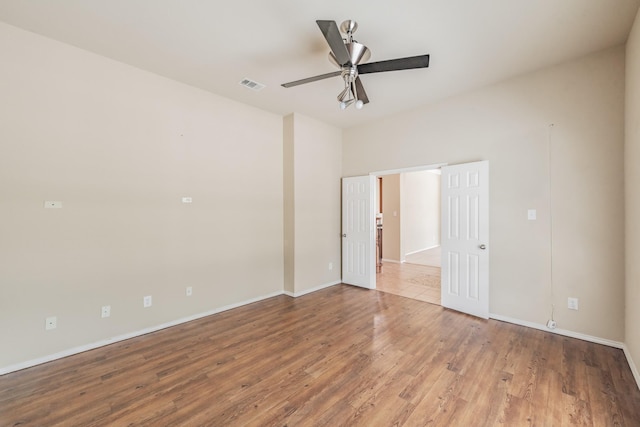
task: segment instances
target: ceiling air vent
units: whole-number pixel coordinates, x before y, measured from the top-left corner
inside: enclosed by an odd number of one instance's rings
[[[249,79],[246,78],[239,82],[239,84],[248,88],[255,91],[259,91],[265,87],[265,85]]]

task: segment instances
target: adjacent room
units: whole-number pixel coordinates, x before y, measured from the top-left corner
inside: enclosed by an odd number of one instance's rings
[[[378,177],[378,185],[376,196],[378,236],[377,245],[380,251],[376,274],[376,290],[420,300],[434,304],[441,304],[441,258],[440,235],[441,231],[440,180],[440,168],[435,168],[387,175]]]
[[[289,0],[234,2],[109,0],[0,0],[0,425],[235,425],[492,426],[547,425],[640,426],[640,167],[640,0],[496,1],[435,2],[324,1],[311,4]]]

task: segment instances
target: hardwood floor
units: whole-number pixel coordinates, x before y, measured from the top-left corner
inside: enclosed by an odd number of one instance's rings
[[[481,320],[434,305],[385,293],[340,285],[294,299],[282,295],[182,325],[0,377],[0,426],[201,426],[349,426],[353,425],[374,426],[557,426],[572,425],[597,426],[640,426],[640,394],[621,350],[492,320]]]

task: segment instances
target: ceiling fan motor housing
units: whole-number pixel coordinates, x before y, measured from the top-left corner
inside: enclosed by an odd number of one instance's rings
[[[370,50],[366,46],[356,42],[346,43],[345,46],[349,55],[349,61],[344,64],[340,64],[335,56],[333,52],[329,52],[329,60],[335,65],[340,68],[344,66],[355,66],[363,62],[368,61],[371,55]]]

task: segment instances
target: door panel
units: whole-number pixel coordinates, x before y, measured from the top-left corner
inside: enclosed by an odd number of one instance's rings
[[[375,227],[374,214],[374,206],[375,176],[363,176],[359,177],[342,178],[342,279],[343,283],[359,286],[375,290],[375,258],[374,231]]]
[[[488,208],[489,174],[488,161],[442,167],[442,173],[442,265],[442,306],[488,319],[489,311],[489,259],[488,238],[489,227]]]

